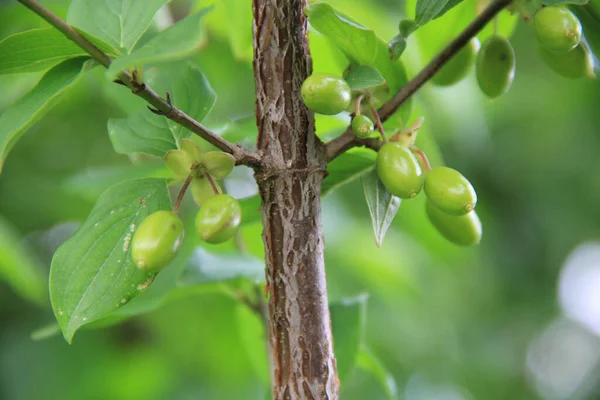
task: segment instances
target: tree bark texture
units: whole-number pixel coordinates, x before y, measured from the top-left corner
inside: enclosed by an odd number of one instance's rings
[[[274,399],[337,400],[339,389],[332,337],[325,274],[323,236],[321,226],[320,193],[326,165],[326,152],[323,144],[315,135],[314,117],[304,106],[300,92],[301,85],[312,69],[308,43],[307,21],[303,10],[307,5],[306,0],[253,0],[254,25],[254,69],[257,99],[256,114],[259,135],[257,144],[266,164],[256,175],[262,200],[263,232],[266,254],[266,278],[269,295],[269,336],[271,353],[272,389]]]

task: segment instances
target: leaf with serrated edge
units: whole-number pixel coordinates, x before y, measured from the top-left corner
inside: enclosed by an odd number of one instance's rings
[[[364,328],[366,317],[366,303],[368,298],[365,294],[352,298],[344,299],[341,301],[330,305],[331,321],[339,377],[343,384],[355,364],[362,344],[364,333]]]
[[[155,275],[137,269],[132,259],[130,243],[136,228],[149,214],[159,210],[171,210],[171,203],[165,179],[139,179],[125,182],[115,185],[102,194],[86,220],[77,232],[59,248],[53,257],[50,274],[50,295],[54,312],[66,340],[70,343],[76,331],[82,326],[99,319],[126,304],[150,285]]]
[[[113,47],[130,53],[142,35],[148,28],[157,11],[170,0],[72,0],[67,17],[67,23],[103,40]]]
[[[6,110],[0,116],[0,173],[7,155],[16,142],[29,127],[43,116],[52,106],[57,98],[66,90],[74,84],[84,68],[85,58],[78,58],[65,61],[49,70],[32,90]]]
[[[380,247],[387,231],[401,204],[401,200],[397,197],[390,194],[378,177],[375,168],[362,175],[361,180],[370,215],[372,220],[375,236],[377,246]]]
[[[163,157],[167,151],[177,149],[179,141],[190,136],[191,132],[165,117],[154,114],[146,110],[142,110],[126,118],[109,119],[108,124],[108,132],[115,151],[122,154],[143,153]],[[197,121],[201,122],[211,109],[215,101],[215,94],[204,76],[197,66],[190,62],[176,63],[159,67],[156,73],[148,73],[148,82],[159,92],[167,92],[171,93],[175,106]]]
[[[385,80],[376,68],[369,66],[352,66],[345,78],[346,81],[352,90],[357,90],[370,88],[385,84]]]
[[[54,28],[46,28],[25,31],[11,35],[0,42],[0,74],[25,73],[43,71],[65,60],[82,56],[89,57],[89,55],[63,34]],[[116,55],[116,51],[98,39],[88,37],[97,47],[110,56]]]
[[[204,37],[204,32],[200,25],[200,20],[209,10],[204,10],[183,19],[152,38],[145,44],[128,55],[117,58],[112,62],[106,73],[108,78],[111,80],[121,71],[134,66],[180,60],[185,58],[197,51],[201,45]]]

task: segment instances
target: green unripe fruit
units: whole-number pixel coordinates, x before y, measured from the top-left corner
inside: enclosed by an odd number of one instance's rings
[[[205,241],[209,243],[216,244],[224,242],[230,239],[238,229],[241,222],[241,214],[242,212],[240,204],[231,196],[224,194],[219,194],[205,201],[197,215],[195,223],[198,235]]]
[[[458,245],[465,246],[477,245],[480,241],[482,236],[482,228],[481,221],[474,210],[469,213],[461,216],[454,216],[445,213],[428,201],[426,205],[426,212],[431,222],[440,233],[443,236],[448,240]]]
[[[476,65],[476,74],[479,85],[481,89],[488,97],[493,98],[497,97],[506,92],[509,88],[514,78],[515,66],[515,53],[509,41],[505,38],[498,35],[494,35],[489,38],[482,46],[477,56]]]
[[[356,116],[352,119],[352,128],[355,134],[359,138],[365,138],[369,136],[374,130],[373,121],[366,116],[361,114]]]
[[[317,113],[327,115],[334,115],[343,111],[350,105],[351,97],[351,90],[346,81],[334,75],[325,73],[314,73],[305,80],[301,88],[301,94],[305,104],[309,109]]]
[[[424,190],[430,203],[431,203],[447,214],[459,216],[467,214],[474,209],[477,201],[477,196],[473,187],[467,179],[457,171],[451,168],[445,167],[439,167],[431,170],[427,175],[425,179]]]
[[[563,77],[575,79],[585,77],[583,76],[593,77],[595,76],[593,70],[593,61],[591,56],[584,46],[580,44],[568,53],[555,53],[541,46],[538,49],[541,59],[554,71]]]
[[[384,185],[390,193],[400,198],[405,199],[413,198],[421,191],[423,184],[422,170],[416,158],[409,149],[398,143],[389,142],[383,145],[378,152],[376,162],[377,174]]]
[[[558,7],[549,6],[541,9],[536,14],[534,18],[534,29],[539,43],[551,51],[563,53],[571,50],[577,46],[581,41],[582,31],[581,23],[573,13],[566,9]]]
[[[440,86],[449,86],[454,84],[466,77],[475,61],[477,50],[479,44],[477,38],[472,38],[469,43],[449,60],[432,78],[432,82]]]
[[[183,241],[183,224],[179,217],[171,212],[162,210],[153,213],[144,219],[135,232],[131,242],[131,249],[132,257],[138,269],[149,272],[159,272],[172,261],[181,245]]]

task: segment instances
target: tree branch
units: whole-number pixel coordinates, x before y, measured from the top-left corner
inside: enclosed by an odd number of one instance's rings
[[[236,160],[236,163],[257,167],[261,165],[261,158],[255,153],[250,152],[222,138],[200,123],[177,108],[168,100],[162,98],[151,88],[142,82],[136,82],[128,72],[123,71],[118,74],[118,81],[131,89],[132,93],[143,99],[154,108],[154,112],[161,115],[188,129],[220,150],[232,154]],[[104,67],[108,68],[112,62],[111,58],[101,51],[75,29],[45,7],[36,0],[17,0],[44,19],[90,55],[93,59]]]
[[[410,81],[384,105],[378,111],[379,115],[382,121],[387,120],[393,113],[428,81],[432,78],[439,69],[443,66],[458,52],[502,10],[512,2],[512,0],[494,0],[486,9],[451,42]],[[351,127],[348,127],[344,134],[326,144],[328,158],[329,162],[350,148],[364,145],[355,136],[352,131]]]

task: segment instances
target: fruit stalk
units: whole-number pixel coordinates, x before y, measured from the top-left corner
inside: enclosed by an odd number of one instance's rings
[[[334,400],[339,399],[339,386],[334,355],[325,274],[323,235],[321,225],[321,211],[320,194],[327,160],[324,145],[316,136],[313,114],[306,108],[301,95],[301,86],[312,70],[308,44],[308,28],[304,9],[307,5],[307,0],[253,0],[254,70],[257,103],[256,116],[258,131],[257,147],[268,164],[256,173],[262,203],[263,225],[263,240],[265,244],[269,318],[268,330],[271,354],[272,397],[277,400],[299,400],[303,399]]]
[[[176,214],[178,213],[181,203],[186,192],[192,180],[193,176],[189,175],[184,182],[176,200],[175,204],[173,208],[173,213]]]

